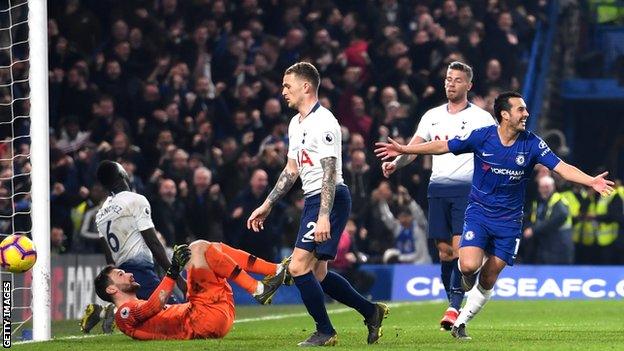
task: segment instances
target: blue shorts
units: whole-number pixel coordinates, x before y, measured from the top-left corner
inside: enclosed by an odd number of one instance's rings
[[[513,266],[519,247],[521,237],[522,221],[504,220],[498,220],[485,217],[476,205],[469,205],[466,211],[466,215],[460,247],[474,246],[479,247],[489,254],[497,257],[506,262],[508,266]]]
[[[429,238],[437,240],[452,240],[452,235],[461,235],[463,227],[464,219],[468,199],[465,195],[458,197],[429,197],[429,204],[428,220],[429,228]]]
[[[144,300],[148,300],[153,291],[157,288],[161,281],[161,278],[156,273],[154,265],[146,262],[126,261],[118,267],[128,273],[132,273],[135,280],[140,286],[136,293],[138,298]],[[168,302],[170,304],[176,304],[181,302],[180,298],[172,294]]]
[[[314,234],[320,206],[320,194],[306,198],[300,224],[299,230],[295,247],[314,253],[316,258],[320,260],[333,260],[336,254],[339,241],[351,211],[351,197],[348,187],[344,185],[337,185],[335,198],[332,210],[330,214],[330,239],[321,243],[314,242]]]

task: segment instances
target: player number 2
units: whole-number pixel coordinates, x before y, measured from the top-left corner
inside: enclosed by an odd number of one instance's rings
[[[314,222],[307,222],[309,223],[305,226],[310,229],[304,234],[302,238],[302,242],[310,242],[314,241],[314,234],[316,226],[316,223]]]
[[[114,233],[110,232],[111,222],[112,221],[108,221],[107,223],[107,227],[106,231],[107,235],[107,240],[108,244],[113,252],[117,252],[119,249],[119,241],[117,237]]]

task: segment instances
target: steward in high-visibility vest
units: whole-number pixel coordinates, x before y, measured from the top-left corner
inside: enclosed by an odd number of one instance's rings
[[[545,199],[541,196],[536,200],[532,202],[528,219],[528,227],[532,228],[533,236],[536,241],[536,263],[541,264],[572,264],[574,260],[574,244],[572,240],[572,218],[567,199],[557,192],[553,192],[549,197]]]
[[[614,241],[616,256],[616,260],[615,264],[624,265],[624,222],[619,222],[619,229],[618,236],[615,242]],[[621,199],[624,201],[624,185],[620,185],[617,187],[617,191]]]
[[[596,233],[596,242],[598,246],[599,254],[599,263],[606,264],[615,264],[617,256],[622,253],[617,253],[614,243],[618,237],[621,225],[624,225],[624,199],[621,195],[621,191],[618,187],[611,195],[607,196],[597,197],[595,208],[595,214],[594,219],[597,224]]]
[[[573,240],[575,244],[585,246],[592,246],[595,242],[596,225],[592,221],[585,218],[586,216],[591,217],[595,217],[595,207],[596,205],[594,196],[590,196],[584,188],[579,191],[568,190],[560,194],[566,199],[568,205],[573,224]]]

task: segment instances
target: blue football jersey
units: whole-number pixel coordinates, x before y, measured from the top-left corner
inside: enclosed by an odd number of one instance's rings
[[[526,186],[530,178],[534,166],[539,163],[552,170],[560,161],[543,140],[531,132],[521,132],[515,142],[510,146],[503,146],[497,132],[497,126],[493,125],[475,130],[466,136],[449,140],[448,145],[450,151],[455,154],[474,152],[474,170],[471,191],[469,197],[469,204],[473,204],[482,208],[485,215],[490,218],[520,220],[522,217]]]

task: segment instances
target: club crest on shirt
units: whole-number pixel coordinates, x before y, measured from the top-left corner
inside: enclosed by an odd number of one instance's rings
[[[524,165],[525,159],[526,158],[522,155],[517,155],[516,160],[515,159],[516,164],[520,166]]]
[[[150,214],[150,209],[147,207],[145,207],[144,210],[145,214],[149,216]]]
[[[121,309],[120,314],[121,318],[126,319],[129,317],[130,310],[129,307],[125,307]]]
[[[469,241],[473,239],[474,237],[474,232],[472,231],[467,231],[464,235],[465,240]]]
[[[323,134],[323,142],[328,145],[330,145],[334,144],[335,140],[336,139],[334,135],[331,131],[328,131]]]

